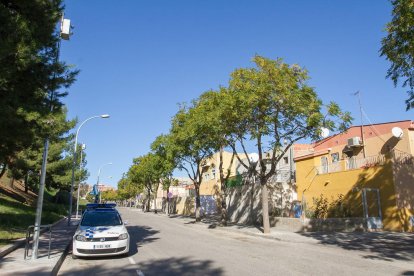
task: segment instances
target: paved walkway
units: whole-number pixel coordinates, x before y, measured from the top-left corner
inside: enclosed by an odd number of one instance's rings
[[[0,259],[0,267],[1,275],[11,275],[15,276],[26,275],[53,275],[58,271],[53,271],[64,259],[64,253],[71,240],[76,228],[77,221],[72,218],[72,225],[67,227],[67,219],[65,219],[60,221],[52,227],[52,234],[51,243],[50,258],[48,258],[48,249],[49,233],[45,232],[40,236],[38,256],[37,260],[31,260],[31,250],[29,250],[29,256],[25,261],[24,256],[24,244],[20,247],[7,255]]]

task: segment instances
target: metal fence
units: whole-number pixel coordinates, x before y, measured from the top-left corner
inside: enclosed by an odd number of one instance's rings
[[[378,165],[384,165],[386,160],[385,155],[375,155],[377,156],[372,156],[364,158],[358,159],[354,157],[332,163],[328,163],[324,165],[319,166],[315,166],[315,170],[317,174],[324,174],[337,172],[350,170],[362,168],[366,168]]]

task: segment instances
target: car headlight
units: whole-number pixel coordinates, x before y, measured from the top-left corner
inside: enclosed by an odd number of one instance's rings
[[[123,240],[128,238],[128,234],[126,233],[122,233],[124,234],[119,235],[118,239],[121,240]]]
[[[86,241],[86,237],[82,235],[76,235],[75,239],[78,241],[84,241],[82,242]]]

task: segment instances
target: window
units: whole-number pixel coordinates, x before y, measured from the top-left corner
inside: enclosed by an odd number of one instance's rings
[[[100,226],[111,226],[122,225],[122,222],[120,217],[118,213],[117,212],[97,211],[95,212],[86,212],[83,217],[81,222],[81,226],[89,226],[93,227]]]
[[[339,153],[338,152],[331,154],[332,162],[332,163],[336,163],[339,162]]]
[[[215,179],[216,177],[216,171],[214,167],[212,170],[212,177],[210,178]]]
[[[326,156],[322,156],[324,157],[321,157],[321,165],[322,173],[328,173],[329,168],[328,167],[328,158]]]
[[[289,163],[289,158],[287,157],[283,157],[283,163],[284,165],[288,165]]]

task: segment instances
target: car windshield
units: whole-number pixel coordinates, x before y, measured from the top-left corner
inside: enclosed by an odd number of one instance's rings
[[[81,222],[81,226],[94,226],[92,227],[101,226],[111,226],[122,225],[122,221],[118,213],[116,212],[96,211],[94,212],[86,212],[83,217]]]

